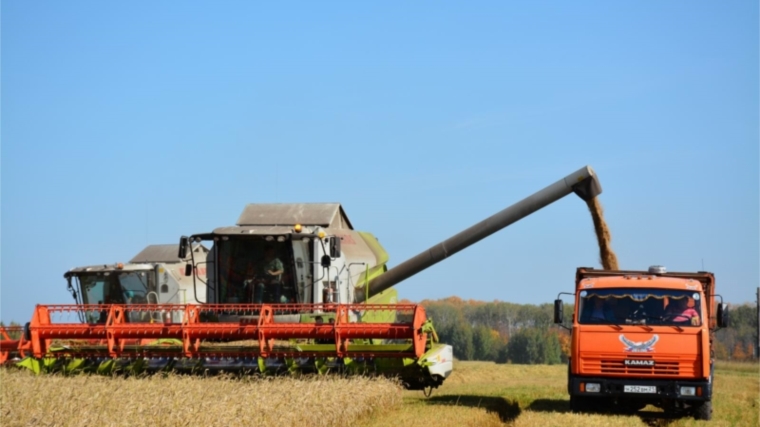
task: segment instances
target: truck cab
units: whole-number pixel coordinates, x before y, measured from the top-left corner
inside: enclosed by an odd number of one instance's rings
[[[715,279],[713,273],[667,273],[663,266],[654,266],[645,271],[610,271],[581,268],[577,269],[572,325],[571,354],[568,369],[568,391],[572,410],[577,412],[594,411],[603,408],[613,408],[623,412],[635,412],[650,404],[672,412],[690,412],[696,419],[710,419],[712,411],[711,401],[713,385],[713,340],[716,329],[727,325],[726,305],[715,303]],[[555,323],[562,324],[563,301],[555,300]]]

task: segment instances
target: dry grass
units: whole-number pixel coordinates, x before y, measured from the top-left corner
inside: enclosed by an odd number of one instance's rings
[[[567,368],[563,365],[548,366],[542,365],[499,365],[489,362],[457,362],[452,376],[426,400],[420,392],[404,392],[404,405],[390,412],[373,416],[362,423],[363,427],[450,426],[560,426],[564,427],[581,426],[585,427],[604,426],[754,426],[758,425],[760,406],[760,378],[757,364],[721,363],[716,368],[713,421],[696,421],[690,418],[667,419],[655,408],[649,407],[635,416],[589,415],[570,414],[566,383]]]
[[[263,426],[348,426],[369,415],[388,410],[400,405],[402,399],[401,388],[392,381],[375,378],[318,378],[302,379],[286,378],[263,379],[257,378],[237,379],[229,377],[154,376],[146,378],[114,378],[83,375],[68,377],[57,375],[35,376],[23,371],[1,369],[0,374],[1,397],[0,408],[0,426],[233,426],[240,425]]]

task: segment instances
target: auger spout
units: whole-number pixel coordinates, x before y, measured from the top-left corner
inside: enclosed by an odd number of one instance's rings
[[[601,185],[591,166],[586,166],[505,209],[478,223],[392,268],[369,282],[367,294],[371,297],[387,289],[506,227],[571,193],[575,194],[585,201],[591,200],[602,192]],[[356,292],[357,303],[365,300],[365,292]]]

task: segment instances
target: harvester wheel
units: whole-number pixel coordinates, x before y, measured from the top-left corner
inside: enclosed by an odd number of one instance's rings
[[[694,419],[699,420],[704,420],[708,421],[711,420],[712,414],[712,408],[711,401],[706,401],[696,405],[695,404],[693,415]]]

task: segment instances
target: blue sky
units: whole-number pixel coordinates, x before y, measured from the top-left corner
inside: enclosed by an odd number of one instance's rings
[[[411,3],[251,2],[3,2],[1,13],[1,222],[0,319],[28,321],[35,303],[70,303],[62,273],[75,266],[126,261],[150,243],[175,243],[179,236],[233,224],[246,202],[341,202],[356,228],[373,232],[390,253],[392,266],[587,164],[596,169],[604,188],[602,200],[622,269],[644,269],[653,263],[684,271],[709,270],[717,275],[719,291],[729,302],[751,301],[759,284],[758,5],[751,1],[579,2],[417,2]],[[572,195],[552,205],[397,286],[402,297],[417,300],[458,295],[465,298],[542,304],[573,288],[576,266],[599,266],[593,228],[584,204]]]

